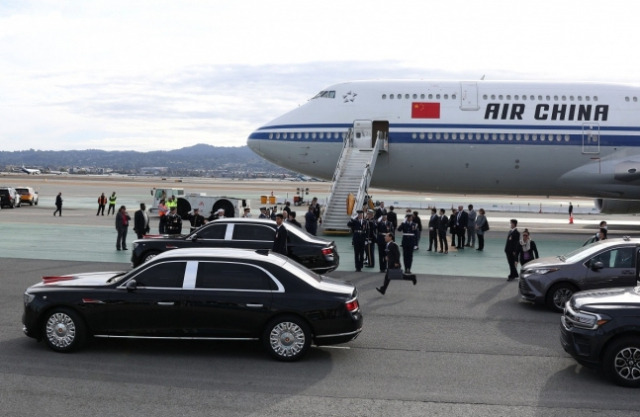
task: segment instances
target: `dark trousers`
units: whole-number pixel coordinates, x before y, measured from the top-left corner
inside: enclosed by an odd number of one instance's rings
[[[478,244],[478,248],[479,250],[483,250],[484,246],[484,235],[482,234],[477,234]]]
[[[124,250],[128,249],[127,248],[126,243],[126,239],[128,228],[129,227],[121,227],[117,229],[117,236],[116,247],[118,250],[122,248]]]
[[[386,271],[387,267],[386,254],[385,250],[386,248],[386,242],[384,241],[384,237],[380,237],[382,238],[378,238],[378,251],[379,255],[380,271]]]
[[[387,272],[385,275],[383,286],[380,289],[380,291],[384,294],[390,282],[388,271]],[[411,281],[414,279],[403,274],[402,280],[407,280]]]
[[[443,251],[448,252],[448,245],[446,235],[446,231],[438,231],[438,236],[440,243],[440,250]]]
[[[512,252],[506,252],[505,251],[510,270],[509,278],[515,278],[519,276],[516,267],[516,263],[517,259],[516,255]]]
[[[367,260],[367,267],[375,267],[375,241],[372,240],[365,244],[365,252]]]
[[[403,236],[402,242],[403,252],[403,258],[405,270],[410,270],[412,265],[413,255],[413,249],[415,242],[414,236]]]
[[[159,232],[160,234],[164,234],[166,230],[166,215],[162,215],[164,216],[160,216],[159,221]]]
[[[432,244],[433,246],[433,250],[437,251],[438,249],[438,244],[437,231],[435,230],[429,230],[429,250],[432,250]]]
[[[58,213],[59,213],[59,216],[61,216],[62,210],[62,206],[60,205],[61,206],[56,206],[56,210],[54,211],[53,216],[57,215],[55,214]]]
[[[109,204],[107,215],[111,214],[115,214],[115,205]]]
[[[96,215],[99,215],[100,213],[104,216],[105,205],[103,204],[99,204],[99,207]]]
[[[464,228],[459,228],[457,232],[457,240],[458,238],[457,244],[457,248],[463,248],[465,243],[465,237],[466,229]]]
[[[354,247],[354,255],[355,267],[357,271],[361,270],[364,264],[364,257],[365,243],[363,239],[355,239],[353,243]]]

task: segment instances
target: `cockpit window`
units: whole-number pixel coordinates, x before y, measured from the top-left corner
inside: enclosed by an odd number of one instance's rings
[[[331,91],[322,91],[319,93],[314,97],[311,99],[324,98],[331,98],[331,99],[335,98],[335,91],[333,90]]]

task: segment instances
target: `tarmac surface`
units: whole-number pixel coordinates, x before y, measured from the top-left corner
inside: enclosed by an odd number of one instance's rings
[[[151,182],[134,179],[91,179],[23,178],[20,182],[38,181],[41,201],[38,206],[0,211],[0,221],[4,238],[0,244],[0,317],[0,414],[8,416],[168,416],[437,416],[509,417],[602,415],[608,417],[637,416],[640,405],[638,390],[615,387],[598,372],[581,367],[562,350],[559,341],[559,314],[518,301],[517,282],[507,282],[503,247],[509,218],[516,217],[531,231],[543,256],[567,252],[582,244],[595,230],[600,218],[608,219],[612,235],[637,234],[639,227],[635,216],[598,216],[580,213],[570,226],[565,215],[488,211],[491,228],[484,253],[466,249],[462,253],[428,254],[423,239],[413,269],[418,275],[418,284],[392,282],[384,298],[375,291],[384,276],[376,271],[354,272],[349,237],[337,237],[342,266],[330,275],[356,283],[364,319],[363,333],[345,346],[313,348],[302,361],[288,364],[270,360],[258,343],[186,342],[98,339],[76,354],[57,354],[21,333],[22,295],[25,289],[47,275],[129,268],[129,253],[115,251],[114,216],[95,216],[97,195],[117,190],[119,202],[134,211],[140,201],[150,203]],[[59,190],[64,197],[63,216],[53,218],[53,199]],[[263,193],[262,183],[246,185],[246,194]],[[382,190],[377,193],[405,202],[393,193]],[[245,190],[245,183],[236,185],[236,196]]]
[[[116,232],[114,216],[96,216],[98,195],[102,192],[109,196],[115,190],[118,196],[117,207],[125,204],[131,217],[143,201],[149,209],[152,202],[150,190],[154,187],[182,187],[188,192],[205,192],[209,195],[224,195],[250,199],[254,217],[258,215],[260,196],[273,193],[280,200],[292,198],[298,188],[309,188],[308,196],[318,196],[321,201],[327,197],[329,183],[261,180],[251,181],[211,179],[166,179],[144,177],[90,176],[22,176],[10,175],[4,177],[2,182],[12,185],[32,186],[39,191],[39,205],[31,207],[26,205],[16,209],[0,209],[0,223],[4,236],[11,237],[0,240],[0,257],[101,262],[130,263],[130,251],[115,251]],[[448,255],[428,252],[428,233],[424,230],[418,250],[414,252],[413,272],[443,275],[503,278],[508,271],[503,250],[510,218],[519,219],[519,230],[529,229],[541,256],[554,256],[569,252],[580,246],[595,233],[600,220],[608,220],[611,237],[640,234],[640,219],[632,215],[618,216],[593,215],[590,200],[574,199],[574,223],[570,224],[564,210],[564,199],[544,199],[544,213],[524,211],[523,207],[535,206],[536,198],[513,198],[485,196],[469,196],[431,195],[428,200],[441,202],[439,207],[473,203],[476,208],[492,206],[515,209],[506,213],[485,208],[491,229],[485,236],[485,249],[482,253],[469,248],[459,251],[450,248]],[[374,189],[370,193],[387,202],[387,207],[394,203],[400,218],[407,207],[419,211],[425,228],[429,217],[429,210],[412,205],[422,196]],[[319,236],[336,242],[340,256],[340,271],[355,271],[351,236]],[[55,195],[62,191],[63,212],[61,217],[53,217]],[[130,249],[136,237],[130,226],[127,239]],[[151,217],[151,233],[157,233],[157,218]],[[554,208],[564,213],[546,213]],[[303,212],[306,206],[293,209]]]

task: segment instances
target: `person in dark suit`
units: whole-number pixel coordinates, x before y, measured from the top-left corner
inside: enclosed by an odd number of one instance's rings
[[[389,274],[389,270],[393,269],[396,270],[401,268],[400,261],[400,252],[398,246],[394,241],[394,237],[392,233],[387,233],[385,236],[386,245],[385,247],[388,269],[384,279],[383,287],[376,288],[377,291],[383,295],[386,293],[386,290],[390,282]],[[401,279],[412,281],[415,286],[417,282],[415,275],[403,275]]]
[[[520,234],[517,229],[517,219],[510,219],[510,229],[504,249],[510,269],[510,273],[506,280],[511,281],[518,277],[518,273],[516,268],[518,249],[520,238]]]
[[[144,235],[150,231],[149,222],[149,217],[146,211],[146,205],[143,203],[140,204],[140,209],[134,213],[134,230],[138,238],[138,239],[142,239]]]
[[[439,251],[438,250],[438,228],[439,218],[436,209],[432,207],[431,211],[431,215],[428,223],[429,235],[429,249],[426,251],[432,251],[432,247],[435,252]]]
[[[286,228],[283,224],[284,216],[281,212],[276,215],[276,231],[272,251],[286,256],[288,255],[287,244],[287,238],[288,236]]]
[[[440,253],[448,254],[448,246],[447,239],[446,235],[449,223],[449,220],[445,214],[445,209],[440,209],[439,213],[439,217],[437,229],[440,246]]]
[[[393,230],[395,230],[397,228],[398,224],[397,215],[394,211],[394,206],[390,206],[389,210],[387,213],[387,219],[393,226]]]
[[[365,243],[368,233],[368,227],[369,223],[363,218],[363,210],[357,210],[357,217],[350,220],[347,225],[353,233],[352,242],[354,250],[354,256],[356,272],[360,272],[364,264],[364,259]]]
[[[367,232],[367,236],[365,244],[365,249],[366,267],[371,268],[375,267],[375,251],[377,227],[377,223],[374,218],[374,211],[371,209],[367,209],[367,216],[366,220],[368,224]]]
[[[468,214],[465,210],[464,212],[464,208],[461,204],[458,208],[458,212],[456,215],[456,225],[457,245],[457,249],[464,249],[465,243],[465,237],[468,226]]]
[[[386,242],[385,237],[387,233],[393,233],[394,229],[392,224],[387,219],[387,215],[385,211],[378,220],[376,230],[377,228],[377,240],[379,256],[380,268],[380,272],[386,272],[387,268],[386,253]]]
[[[449,217],[449,225],[448,223],[450,233],[451,235],[451,246],[452,248],[456,247],[456,221],[457,209],[452,207],[452,212],[450,216]]]

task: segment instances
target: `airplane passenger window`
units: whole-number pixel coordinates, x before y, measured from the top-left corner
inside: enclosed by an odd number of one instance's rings
[[[437,94],[436,97],[436,99],[440,99],[440,94]]]
[[[532,135],[532,141],[535,141],[533,142],[537,141],[537,135],[533,134],[535,135]]]
[[[565,135],[565,142],[569,142],[570,140],[570,135]]]
[[[316,139],[316,135],[317,135],[314,131],[311,135],[312,140],[313,139]]]
[[[586,96],[585,99],[586,101],[590,101],[590,96]]]
[[[436,139],[439,140],[441,139],[441,135],[440,133],[436,133]]]
[[[452,96],[452,99],[456,100],[454,99],[456,99],[456,95],[454,93]]]
[[[420,97],[421,99],[425,99],[425,94],[421,94]]]
[[[507,95],[506,98],[507,100],[511,100],[511,95]]]
[[[491,99],[494,100],[496,99],[496,96],[495,95],[491,95]]]
[[[273,139],[273,133],[270,133],[269,135],[269,139]]]
[[[552,100],[551,99],[551,98],[548,94],[546,97],[547,102],[548,101]]]
[[[495,141],[497,140],[497,134],[493,133],[495,134],[492,134],[492,140]]]
[[[277,133],[276,135],[276,139],[280,139],[280,133]]]
[[[444,97],[444,99],[448,99],[448,94],[445,94]]]
[[[514,98],[515,100],[519,100],[519,95],[515,95]],[[526,96],[523,96],[523,99],[526,100]]]
[[[283,139],[287,139],[287,135],[288,137],[287,133],[283,133],[282,137]]]
[[[309,133],[307,132],[304,133],[304,138],[307,139],[309,139]]]
[[[562,101],[566,101],[567,97],[566,99],[566,96],[563,95],[562,97]]]
[[[413,99],[417,99],[418,95],[417,97],[417,94],[413,94]]]
[[[570,96],[570,101],[574,101],[574,96]]]
[[[557,95],[555,96],[554,97],[554,101],[558,101],[559,97]]]
[[[527,134],[524,135],[524,140],[527,141],[529,140],[529,135]]]
[[[516,137],[516,141],[520,141],[521,139],[521,134],[517,134]]]
[[[535,96],[533,95],[531,95],[530,98],[530,100],[533,100],[531,101],[535,100]]]
[[[409,99],[410,97],[410,95],[409,94],[405,94],[405,99]]]
[[[433,139],[433,133],[428,133],[428,139],[431,140]]]
[[[386,94],[383,94],[382,97],[383,101],[384,100],[387,98]]]
[[[627,97],[625,97],[625,101],[628,102],[630,101],[630,99],[627,95]]]
[[[390,94],[389,98],[390,96],[390,99],[394,99],[394,94]]]
[[[486,100],[488,99],[488,97],[485,93],[485,95],[483,95],[483,99]]]
[[[511,141],[513,140],[513,134],[509,134],[508,136],[508,140]]]
[[[637,97],[633,97],[633,101],[636,102],[637,102]]]
[[[412,134],[412,139],[417,139],[417,134],[415,133]]]

